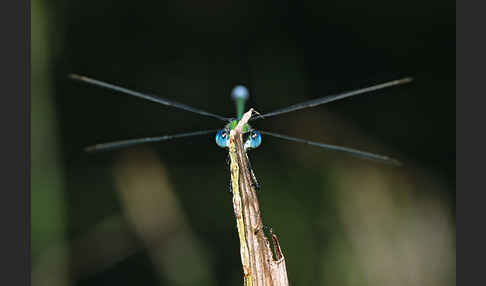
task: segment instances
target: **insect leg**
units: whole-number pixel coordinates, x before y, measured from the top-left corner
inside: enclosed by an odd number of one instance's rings
[[[245,153],[247,161],[247,165],[250,173],[251,174],[252,184],[255,188],[255,189],[259,190],[260,189],[260,185],[257,179],[252,167],[248,156],[247,153]]]
[[[228,191],[231,193],[233,193],[232,186],[231,176],[231,172],[230,171],[230,176],[229,180]],[[226,161],[227,165],[230,166],[230,158],[229,154],[227,154]]]

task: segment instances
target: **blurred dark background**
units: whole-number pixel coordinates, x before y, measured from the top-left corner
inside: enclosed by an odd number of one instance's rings
[[[234,84],[246,83],[251,91],[249,106],[263,113],[295,103],[408,76],[415,77],[412,83],[256,122],[253,127],[297,137],[391,155],[405,163],[399,169],[308,146],[264,137],[260,148],[248,154],[262,186],[260,194],[264,222],[278,233],[292,285],[455,285],[455,2],[451,1],[240,1],[80,1],[32,0],[32,239],[33,285],[242,285],[238,243],[228,184],[229,176],[225,150],[218,148],[212,135],[152,144],[114,152],[85,154],[82,147],[101,142],[224,127],[219,121],[69,80],[68,73],[85,75],[143,92],[152,93],[225,116],[234,116],[235,109],[229,95]]]

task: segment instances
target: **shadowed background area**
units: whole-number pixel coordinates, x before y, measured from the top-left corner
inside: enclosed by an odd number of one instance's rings
[[[286,259],[290,285],[455,285],[455,2],[451,1],[282,1],[82,1],[32,0],[32,284],[39,285],[242,285],[241,264],[231,199],[226,151],[216,146],[213,135],[180,139],[104,153],[86,154],[81,149],[95,143],[140,137],[156,136],[223,127],[223,122],[69,80],[67,74],[77,73],[170,99],[225,116],[234,116],[235,109],[229,93],[234,85],[243,83],[250,87],[249,106],[263,113],[300,102],[408,76],[414,77],[413,83],[254,122],[253,127],[326,143],[340,145],[397,157],[405,166],[396,168],[305,145],[264,136],[261,146],[248,154],[262,187],[259,195],[264,223],[277,233]]]

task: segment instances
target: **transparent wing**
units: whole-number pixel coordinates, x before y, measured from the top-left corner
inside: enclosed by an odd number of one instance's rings
[[[219,129],[213,130],[207,130],[192,132],[161,136],[157,137],[149,137],[132,139],[116,141],[112,142],[98,144],[86,147],[85,150],[87,152],[91,152],[106,151],[113,150],[140,144],[147,143],[163,141],[180,138],[187,137],[203,135],[212,133],[216,133]]]
[[[363,151],[346,147],[321,143],[307,140],[288,136],[276,133],[258,130],[263,134],[291,141],[296,142],[304,143],[310,145],[322,148],[331,150],[344,152],[350,155],[366,159],[370,159],[376,161],[394,165],[399,166],[402,164],[398,160],[388,157],[389,156],[380,155]]]
[[[279,109],[272,112],[262,114],[254,117],[250,120],[254,120],[262,118],[266,118],[290,112],[319,105],[342,99],[369,92],[393,86],[407,83],[413,80],[411,77],[405,78],[388,82],[360,89],[342,93],[334,95],[331,95],[316,99],[312,100],[289,106],[285,108]]]
[[[74,74],[70,74],[69,76],[71,79],[87,83],[108,89],[117,91],[133,96],[137,97],[154,102],[168,106],[170,106],[202,115],[207,116],[218,119],[224,121],[231,121],[231,118],[228,118],[202,110],[180,103],[168,100],[158,96],[146,94],[131,90],[112,84],[101,81],[87,77]]]

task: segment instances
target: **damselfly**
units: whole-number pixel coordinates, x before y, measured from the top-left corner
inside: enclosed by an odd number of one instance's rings
[[[83,76],[72,74],[69,77],[72,79],[140,98],[158,103],[164,105],[169,106],[217,119],[226,123],[222,129],[214,129],[160,136],[131,139],[93,145],[84,149],[89,152],[111,150],[146,143],[164,141],[181,138],[211,134],[215,134],[215,141],[218,146],[224,148],[228,147],[229,132],[235,128],[245,109],[245,104],[249,97],[249,91],[244,85],[237,85],[232,89],[231,96],[235,102],[236,108],[236,117],[225,117],[170,100],[154,95],[134,91],[120,86]],[[257,148],[262,144],[262,134],[286,140],[303,143],[317,147],[346,153],[350,155],[358,157],[396,165],[400,165],[399,161],[390,157],[341,146],[326,144],[288,136],[272,132],[254,129],[249,124],[245,124],[243,129],[244,135],[244,150],[246,151]],[[328,103],[361,94],[367,93],[389,87],[404,84],[410,82],[412,78],[407,77],[401,79],[387,82],[359,89],[322,97],[296,104],[267,113],[264,113],[251,118],[250,121],[271,117],[295,111]],[[254,183],[258,186],[256,178]]]

